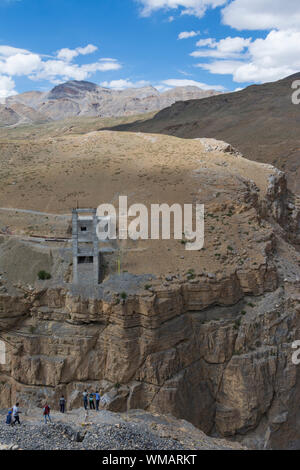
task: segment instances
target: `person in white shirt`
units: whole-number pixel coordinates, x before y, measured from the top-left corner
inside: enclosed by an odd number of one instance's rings
[[[19,403],[15,403],[17,404],[13,406],[13,416],[14,420],[13,424],[14,426],[17,422],[20,426],[20,423],[21,425],[19,415],[21,412],[19,410]]]

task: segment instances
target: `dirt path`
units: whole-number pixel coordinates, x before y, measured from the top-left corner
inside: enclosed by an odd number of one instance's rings
[[[41,216],[53,217],[66,218],[70,218],[70,214],[58,214],[48,213],[30,210],[13,208],[0,208],[0,211],[15,212],[23,213],[28,214],[36,215]]]

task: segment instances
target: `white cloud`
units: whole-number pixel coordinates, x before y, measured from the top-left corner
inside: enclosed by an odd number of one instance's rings
[[[5,45],[4,46],[0,46],[0,58],[1,56],[5,57],[9,57],[15,55],[19,53],[26,54],[30,52],[24,49],[21,49]]]
[[[190,55],[194,57],[204,57],[219,58],[223,59],[228,58],[240,58],[245,49],[249,46],[251,42],[251,38],[246,39],[241,37],[228,37],[217,42],[215,39],[209,38],[202,40],[197,41],[197,46],[207,46],[211,49],[200,49],[193,52]]]
[[[137,0],[142,6],[142,16],[149,16],[155,11],[162,9],[168,10],[173,9],[180,9],[182,14],[192,15],[196,16],[200,18],[205,14],[206,10],[210,7],[214,8],[225,4],[228,0]]]
[[[100,85],[107,88],[111,88],[117,90],[122,90],[130,88],[138,88],[148,86],[150,85],[150,82],[142,80],[141,81],[133,82],[128,79],[120,79],[118,80],[113,80],[109,82],[107,81],[102,82]]]
[[[98,50],[98,47],[94,45],[90,44],[84,47],[78,47],[75,49],[64,48],[59,50],[57,54],[58,59],[61,59],[67,61],[71,61],[76,57],[80,55],[87,55],[92,53]]]
[[[42,80],[40,79],[48,80],[54,83],[59,79],[62,80],[68,80],[72,79],[79,80],[84,80],[91,76],[91,74],[99,71],[102,72],[118,70],[122,67],[118,62],[109,60],[107,61],[99,61],[94,63],[86,64],[80,66],[76,64],[73,64],[59,60],[49,60],[42,63],[42,68],[37,72],[30,75],[29,78],[33,80]]]
[[[90,44],[86,45],[88,46],[83,47],[79,47],[75,50],[77,50],[79,54],[83,55],[87,55],[96,52],[98,49],[98,47],[94,45]]]
[[[240,60],[234,61],[222,60],[204,64],[197,64],[197,66],[210,71],[215,74],[232,74],[234,81],[239,83],[250,82],[262,83],[268,81],[278,80],[292,74],[297,73],[300,69],[300,31],[286,30],[279,31],[273,30],[264,38],[257,39],[249,43],[244,54],[240,53]],[[222,58],[231,57],[227,54],[225,49]],[[211,57],[219,57],[215,55]],[[238,49],[238,42],[236,46]]]
[[[72,61],[77,55],[78,57],[78,53],[76,50],[72,50],[68,48],[63,48],[57,52],[57,58],[60,59],[67,61]]]
[[[187,72],[183,70],[177,70],[178,72],[179,73],[185,76],[192,76],[192,74]]]
[[[91,44],[84,47],[79,47],[73,50],[65,48],[60,50],[55,58],[51,58],[25,50],[5,45],[0,45],[0,70],[1,84],[0,97],[14,91],[14,83],[11,77],[20,76],[25,76],[32,80],[47,80],[55,84],[64,80],[68,80],[72,79],[79,80],[85,80],[94,73],[118,70],[122,67],[117,60],[113,58],[101,58],[96,62],[79,65],[71,61],[78,55],[86,55],[96,51],[97,47]]]
[[[117,59],[111,58],[102,58],[100,59],[99,60],[99,61],[112,62],[117,62]]]
[[[219,85],[209,85],[194,80],[184,79],[170,79],[162,81],[162,84],[171,87],[190,86],[194,86],[199,88],[203,90],[211,90],[213,89],[217,91],[224,91],[224,87]]]
[[[9,96],[14,95],[16,94],[15,85],[14,81],[9,77],[0,75],[0,102],[5,98],[6,98]]]
[[[10,76],[18,76],[27,75],[31,73],[40,69],[42,65],[42,61],[39,55],[35,54],[27,53],[28,54],[20,53],[7,57],[4,61],[0,61],[0,73],[6,74]]]
[[[178,36],[178,38],[179,40],[186,39],[198,36],[200,33],[200,31],[184,31],[186,32],[181,32]]]
[[[202,63],[196,64],[196,67],[199,67],[209,71],[210,73],[215,74],[219,74],[223,75],[228,74],[235,74],[235,73],[237,69],[245,64],[244,62],[240,61],[221,60],[219,61],[215,61],[208,63]]]
[[[175,87],[191,86],[195,86],[204,90],[213,90],[224,91],[224,87],[217,85],[208,85],[204,83],[198,82],[194,80],[182,79],[170,79],[162,81],[157,84],[152,85],[150,82],[142,80],[134,82],[127,79],[118,79],[120,80],[106,81],[100,83],[101,86],[117,90],[124,90],[130,88],[139,88],[148,86],[152,86],[158,90],[158,91],[163,92],[170,90]]]
[[[204,39],[200,39],[196,44],[196,46],[200,47],[204,47],[206,46],[211,47],[215,47],[217,44],[215,39],[211,38],[208,38]]]
[[[246,29],[251,30],[289,29],[294,28],[299,29],[300,21],[300,4],[299,0],[234,0],[222,10],[223,20],[224,23],[238,30]]]

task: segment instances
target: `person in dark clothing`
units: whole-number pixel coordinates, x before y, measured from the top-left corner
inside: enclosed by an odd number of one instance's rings
[[[89,395],[89,399],[90,409],[94,409],[95,410],[94,395],[95,394],[91,393]]]
[[[95,394],[96,404],[96,410],[99,411],[100,397],[100,395],[98,391],[97,390]]]
[[[64,395],[62,395],[60,399],[60,411],[61,413],[65,413],[65,405],[66,401],[64,397]]]
[[[83,398],[84,406],[85,410],[87,410],[88,404],[88,393],[86,389],[83,393]]]

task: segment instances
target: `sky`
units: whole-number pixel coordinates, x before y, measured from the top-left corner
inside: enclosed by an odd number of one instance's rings
[[[294,0],[0,0],[0,100],[14,94],[33,90],[46,91],[67,80],[89,80],[102,86],[119,89],[152,85],[161,91],[177,86],[193,85],[205,89],[215,89],[221,91],[234,91],[252,84],[274,81],[300,71],[300,0]]]

